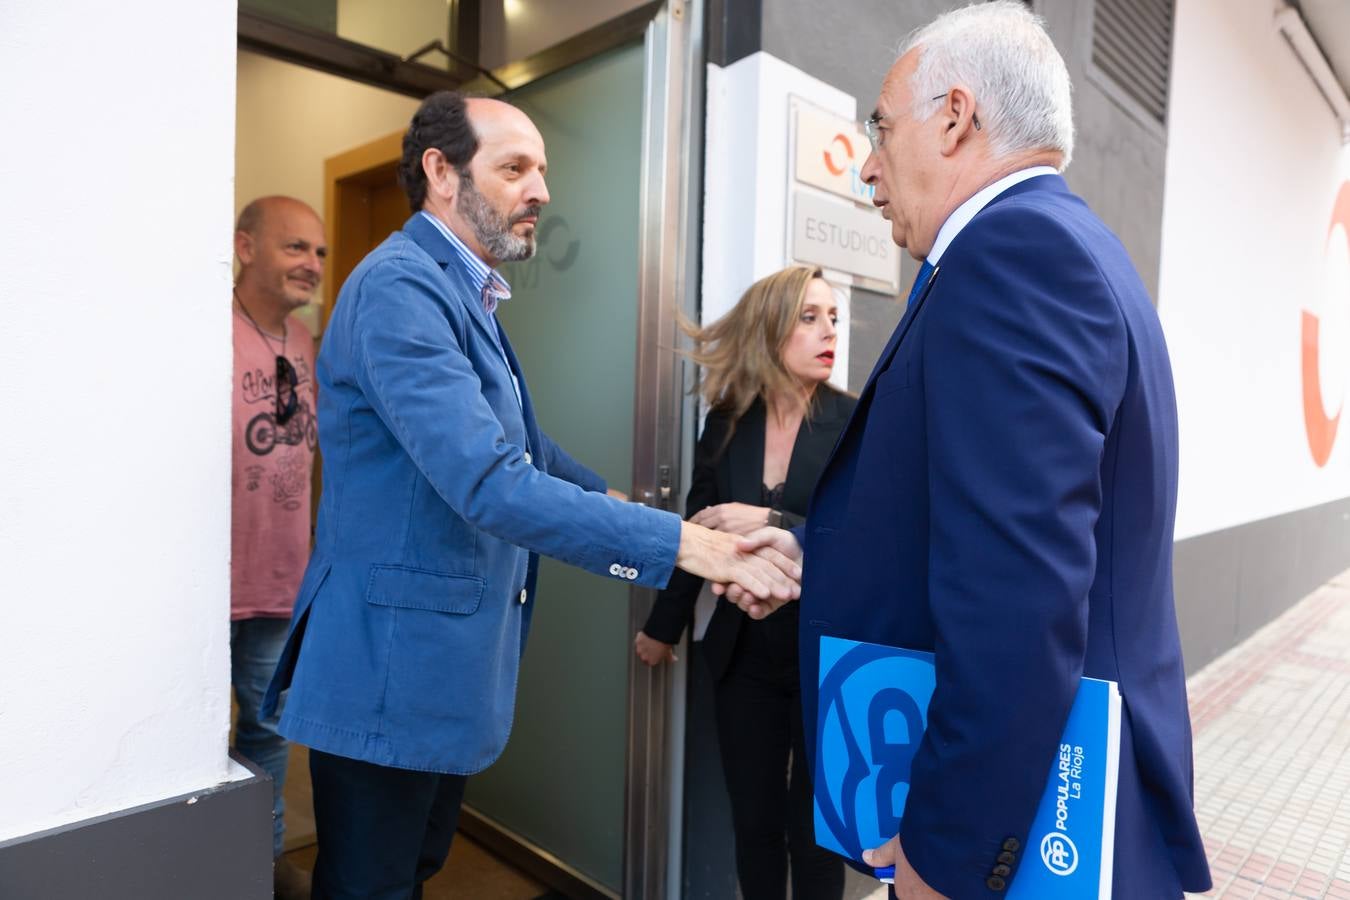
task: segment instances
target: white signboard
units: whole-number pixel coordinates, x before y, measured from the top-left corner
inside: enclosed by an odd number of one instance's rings
[[[870,150],[869,142],[858,123],[826,112],[794,97],[792,105],[795,116],[795,180],[862,204],[870,204],[875,189],[861,181],[860,172]]]
[[[874,209],[865,209],[805,190],[796,190],[793,196],[793,220],[789,253],[796,261],[820,266],[860,277],[876,290],[898,294],[900,274],[899,248],[892,242],[890,224]]]

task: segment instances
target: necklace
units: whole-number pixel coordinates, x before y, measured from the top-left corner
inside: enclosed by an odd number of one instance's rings
[[[285,357],[288,330],[284,319],[282,325],[283,333],[281,339],[281,353],[276,353],[271,342],[276,339],[263,331],[252,315],[248,311],[238,293],[236,285],[233,289],[233,297],[240,309],[262,339],[269,352]]]
[[[296,414],[298,407],[297,387],[298,381],[296,370],[285,354],[288,329],[283,318],[282,348],[280,353],[275,353],[270,336],[263,331],[244,305],[235,287],[233,291],[234,299],[245,316],[253,326],[264,343],[269,353],[275,354],[275,380],[274,384],[275,412],[274,416],[276,425],[284,425]]]

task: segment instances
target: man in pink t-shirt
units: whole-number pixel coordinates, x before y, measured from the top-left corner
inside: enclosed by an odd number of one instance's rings
[[[304,874],[281,858],[284,804],[282,798],[288,755],[287,743],[276,731],[278,715],[260,718],[259,707],[282,650],[296,593],[308,560],[311,543],[311,476],[317,440],[315,417],[314,341],[306,326],[291,313],[313,300],[327,253],[322,222],[310,207],[292,198],[273,196],[252,201],[240,214],[233,242],[240,266],[233,294],[233,393],[231,631],[232,682],[239,711],[235,729],[235,749],[269,773],[274,783],[274,879],[277,898],[309,897]]]

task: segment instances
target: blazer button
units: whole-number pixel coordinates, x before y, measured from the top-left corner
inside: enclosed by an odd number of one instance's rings
[[[525,464],[532,464],[532,456],[529,451],[525,451],[523,456]]]
[[[637,569],[631,567],[626,570],[625,576],[629,580],[636,580],[639,574]]]
[[[986,879],[986,885],[990,890],[998,892],[1003,891],[1006,887],[1006,882],[1004,878],[996,875],[992,875]]]
[[[998,855],[997,860],[998,863],[1006,865],[1010,865],[1014,863],[1016,859],[1015,853],[1004,851]]]
[[[1004,864],[1000,864],[995,866],[992,871],[993,875],[998,877],[1005,878],[1012,872],[1009,866]]]
[[[1009,837],[1002,843],[1002,849],[1009,852],[1016,853],[1021,847],[1020,841],[1014,837]]]
[[[613,576],[620,577],[624,575],[624,569],[618,563],[614,563],[609,568],[609,573]]]
[[[519,595],[519,603],[523,605],[527,602],[527,589],[522,589]]]

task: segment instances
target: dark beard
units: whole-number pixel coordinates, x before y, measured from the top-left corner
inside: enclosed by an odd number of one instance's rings
[[[526,260],[533,256],[536,248],[535,235],[531,233],[525,236],[516,236],[510,227],[524,217],[539,217],[540,207],[532,206],[516,216],[510,217],[499,214],[476,188],[468,174],[462,172],[457,202],[457,210],[470,225],[478,242],[490,256],[498,262],[506,262]]]

